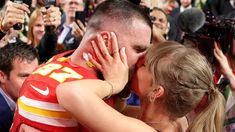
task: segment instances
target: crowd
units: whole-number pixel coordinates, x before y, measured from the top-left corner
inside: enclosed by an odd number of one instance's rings
[[[39,0],[23,0],[22,3],[8,0],[4,0],[0,5],[0,132],[24,132],[57,131],[61,132],[68,131],[79,131],[84,132],[88,131],[113,132],[128,131],[187,132],[231,132],[235,130],[235,41],[235,0],[141,0],[137,1],[129,0],[53,0],[49,1]],[[215,38],[197,36],[196,32],[189,30],[192,28],[181,29],[198,22],[183,22],[191,20],[189,15],[195,10],[206,16],[210,11],[210,15],[232,21],[231,30],[222,30],[231,32],[226,50],[219,39]],[[188,16],[181,14],[190,12]],[[200,25],[197,29],[204,26]]]

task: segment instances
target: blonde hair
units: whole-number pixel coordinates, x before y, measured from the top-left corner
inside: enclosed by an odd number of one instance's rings
[[[189,112],[194,110],[200,102],[204,96],[207,96],[207,103],[205,108],[198,114],[196,118],[189,126],[187,131],[194,132],[218,132],[222,131],[223,124],[224,118],[224,113],[225,101],[223,96],[214,85],[213,80],[213,74],[210,66],[205,57],[201,55],[198,51],[184,46],[176,42],[171,41],[167,41],[157,45],[152,45],[147,52],[146,57],[146,62],[150,72],[153,73],[153,81],[155,84],[163,86],[165,90],[164,102],[165,106],[171,115],[177,118],[185,116]]]
[[[29,40],[30,40],[34,47],[38,46],[37,45],[33,43],[35,38],[33,34],[33,28],[37,19],[37,18],[41,16],[41,12],[39,8],[36,8],[32,13],[30,17],[30,19],[28,25],[29,31],[28,29],[27,36]]]

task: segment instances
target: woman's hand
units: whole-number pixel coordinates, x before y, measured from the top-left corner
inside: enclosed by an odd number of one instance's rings
[[[219,63],[221,73],[227,78],[228,78],[230,82],[230,86],[231,90],[235,91],[235,75],[234,75],[232,70],[229,64],[227,57],[223,54],[222,50],[218,47],[217,43],[215,41],[214,46],[214,54],[216,58]]]
[[[228,76],[226,75],[233,74],[232,71],[232,70],[229,65],[229,63],[226,56],[225,56],[220,48],[219,48],[217,43],[215,41],[214,46],[214,54],[218,62],[219,62],[220,68],[221,73],[226,77]]]
[[[45,26],[55,26],[57,28],[61,23],[61,13],[58,7],[50,6],[51,7],[47,9],[44,7],[43,6],[41,10],[43,17],[43,19]]]
[[[111,39],[107,40],[105,40],[100,36],[102,35],[97,35],[97,38],[98,42],[92,41],[92,46],[95,52],[96,58],[97,56],[98,61],[94,60],[89,54],[89,59],[102,73],[106,81],[110,82],[113,86],[113,92],[116,93],[120,92],[124,87],[126,84],[128,80],[128,70],[127,57],[125,51],[125,47],[122,47],[119,52],[119,49],[116,35],[112,32],[110,33]],[[106,44],[110,47],[111,51],[109,52],[106,46]]]

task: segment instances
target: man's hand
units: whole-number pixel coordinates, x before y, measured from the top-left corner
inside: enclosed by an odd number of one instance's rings
[[[26,13],[30,13],[30,10],[28,9],[28,5],[24,4],[13,3],[11,2],[7,5],[6,9],[5,14],[1,23],[1,30],[2,28],[3,32],[6,32],[16,24],[19,23],[24,23],[25,12]]]
[[[232,74],[232,70],[230,66],[229,67],[229,63],[226,56],[224,55],[222,51],[218,46],[216,42],[214,44],[214,54],[218,62],[219,62],[220,68],[221,73],[226,77],[227,75]]]
[[[158,26],[153,25],[153,44],[156,44],[166,41],[166,40],[162,34],[161,32],[163,31],[157,27]]]
[[[75,20],[77,21],[73,23],[72,29],[72,33],[77,39],[81,40],[81,39],[83,36],[85,32],[85,29],[86,31],[84,24],[79,20]]]

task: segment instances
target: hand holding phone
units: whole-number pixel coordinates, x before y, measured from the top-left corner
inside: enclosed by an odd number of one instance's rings
[[[22,28],[22,24],[20,23],[18,23],[13,26],[14,30],[21,30]],[[23,2],[23,0],[14,0],[14,3],[22,4]]]
[[[83,24],[84,25],[85,25],[86,19],[86,12],[84,11],[76,11],[75,14],[75,23],[76,21],[76,20],[80,20]]]

